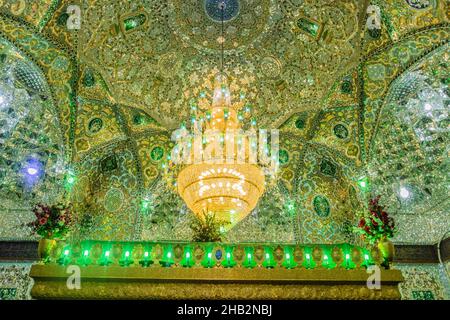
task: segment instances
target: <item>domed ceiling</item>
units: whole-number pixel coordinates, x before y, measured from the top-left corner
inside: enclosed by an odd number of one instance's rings
[[[219,68],[221,27],[218,5],[221,1],[134,1],[126,6],[122,2],[98,1],[91,5],[87,1],[84,7],[84,23],[78,38],[80,57],[92,66],[101,65],[101,73],[111,89],[115,101],[142,108],[167,128],[174,128],[188,117],[188,105],[197,98],[201,91],[212,89],[208,80]],[[323,105],[321,100],[336,79],[350,66],[358,61],[360,44],[359,33],[365,12],[361,1],[286,1],[279,3],[275,1],[234,1],[228,0],[224,14],[224,28],[225,70],[233,78],[232,91],[237,96],[243,92],[251,104],[255,106],[256,116],[264,126],[278,126],[294,111],[320,109]],[[138,25],[127,31],[125,24],[128,19],[137,19],[143,15]]]
[[[30,3],[22,0],[0,0],[0,53],[3,57],[0,90],[23,97],[14,102],[6,102],[10,111],[0,110],[1,120],[14,119],[1,129],[1,147],[21,150],[17,157],[22,164],[33,153],[49,173],[58,162],[54,177],[64,181],[68,171],[76,174],[76,181],[69,191],[80,213],[80,235],[105,239],[184,239],[189,236],[187,228],[188,210],[163,177],[163,167],[173,145],[171,131],[189,119],[191,106],[211,94],[214,75],[220,68],[220,47],[224,45],[224,68],[230,77],[233,100],[245,99],[259,128],[280,128],[281,168],[277,185],[268,191],[252,214],[228,235],[230,240],[325,242],[348,241],[346,229],[371,194],[379,194],[407,231],[411,216],[426,212],[437,221],[442,215],[447,187],[443,181],[449,166],[445,159],[448,136],[448,49],[449,13],[444,0],[394,0],[390,1],[328,0],[187,0],[88,1],[42,0]],[[42,120],[39,109],[53,119],[34,131],[52,141],[28,149],[11,132],[30,127]],[[6,159],[10,151],[4,150],[1,174],[11,178],[0,183],[2,190],[13,190],[19,197],[25,190],[20,178],[13,175],[15,166]],[[50,194],[38,184],[27,201],[33,202]],[[367,29],[367,23],[379,9],[381,30]],[[15,209],[26,211],[29,202],[7,207],[10,216],[17,216]],[[433,241],[449,224],[436,222],[437,233],[423,241]],[[415,196],[403,201],[397,194],[403,186]],[[221,34],[222,13],[217,7],[223,1],[224,38]],[[432,110],[425,110],[424,104],[433,95],[433,99]],[[45,174],[40,183],[54,183]],[[405,232],[398,241],[411,241]],[[361,188],[360,181],[368,181],[369,188]],[[65,188],[54,188],[55,197]],[[80,27],[75,24],[79,12]],[[413,223],[420,228],[421,219]]]

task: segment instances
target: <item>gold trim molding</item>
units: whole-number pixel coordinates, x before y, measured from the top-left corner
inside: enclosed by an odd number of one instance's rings
[[[146,268],[109,266],[111,267],[92,266],[80,267],[80,289],[69,289],[66,283],[70,273],[66,273],[67,266],[37,264],[32,267],[30,274],[35,282],[31,292],[32,297],[36,299],[351,299],[355,300],[368,299],[401,299],[397,284],[403,280],[400,270],[381,270],[381,290],[370,290],[366,284],[369,275],[365,270],[325,269],[286,269],[204,268],[164,268],[159,266]]]

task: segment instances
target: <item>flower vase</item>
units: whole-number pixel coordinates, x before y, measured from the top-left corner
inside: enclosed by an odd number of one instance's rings
[[[380,252],[383,258],[383,265],[388,269],[391,262],[392,264],[395,253],[395,249],[394,246],[392,242],[386,238],[383,238],[379,240],[377,245]]]
[[[48,261],[52,250],[56,244],[56,240],[50,239],[41,239],[39,240],[38,251],[38,255],[41,261]]]

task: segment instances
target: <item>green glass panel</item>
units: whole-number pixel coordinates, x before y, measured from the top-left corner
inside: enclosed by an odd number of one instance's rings
[[[162,147],[156,146],[158,147],[154,147],[151,151],[151,159],[155,161],[158,161],[162,159],[164,155],[164,149]]]
[[[245,254],[243,262],[243,266],[247,268],[254,268],[257,264],[254,259],[254,251],[252,247],[248,247],[246,248],[245,249]]]
[[[429,290],[424,290],[420,291],[418,290],[414,290],[416,291],[412,291],[412,294],[413,300],[435,300],[433,293]]]
[[[225,250],[225,254],[223,258],[222,265],[223,266],[226,268],[234,267],[237,263],[234,261],[233,252],[233,248],[231,247],[226,247]]]
[[[57,24],[60,26],[65,26],[67,22],[67,21],[69,18],[69,14],[65,12],[64,12],[58,16],[57,20]]]
[[[262,264],[264,268],[274,268],[276,265],[276,261],[275,261],[273,256],[273,252],[272,248],[268,247],[265,247],[264,250],[264,260]]]
[[[91,120],[90,121],[88,125],[88,129],[89,133],[94,134],[98,132],[102,129],[103,125],[103,120],[99,118],[95,118]]]
[[[335,176],[336,174],[336,168],[335,164],[330,161],[326,159],[324,159],[321,161],[320,168],[320,172],[325,175],[331,176]]]
[[[298,18],[297,25],[301,30],[315,38],[318,36],[320,29],[320,25],[317,23],[309,19],[303,17],[299,19]]]
[[[213,259],[217,256],[213,253],[213,246],[211,245],[207,245],[209,246],[205,246],[205,252],[204,257],[201,263],[203,267],[208,268],[210,268],[214,266],[215,264],[215,260]]]
[[[193,255],[192,248],[189,246],[184,247],[183,258],[180,263],[182,267],[192,267],[195,263],[195,258]]]
[[[0,288],[0,300],[15,300],[17,289],[15,288]]]
[[[95,85],[95,78],[94,74],[91,70],[87,70],[84,75],[83,80],[83,85],[86,87],[91,87]]]
[[[161,259],[159,263],[164,267],[169,267],[174,264],[174,255],[173,251],[172,246],[168,245],[169,246],[165,246],[162,259]]]
[[[4,63],[6,61],[7,55],[3,53],[1,54],[0,55],[0,63]]]
[[[134,29],[144,24],[146,20],[146,16],[144,14],[141,14],[131,17],[128,18],[123,21],[125,29],[125,31],[129,31]]]
[[[319,195],[313,199],[313,204],[315,212],[321,217],[328,217],[330,213],[330,205],[328,200],[326,197]]]
[[[305,120],[302,118],[300,118],[296,120],[295,125],[297,129],[303,129],[305,126]]]
[[[312,269],[316,267],[316,263],[313,258],[312,255],[312,249],[309,247],[305,247],[304,250],[304,254],[302,266],[307,269]]]
[[[347,128],[345,125],[341,124],[337,124],[333,129],[335,136],[339,138],[340,139],[345,139],[347,138],[349,133]]]
[[[345,77],[341,84],[341,92],[345,94],[349,94],[352,93],[353,90],[352,81],[351,77]]]
[[[112,155],[107,157],[102,160],[100,165],[101,167],[101,171],[105,173],[106,172],[108,172],[117,169],[118,165],[117,164],[116,156],[114,155]]]
[[[322,265],[323,267],[328,269],[332,269],[336,267],[336,263],[333,261],[332,256],[331,248],[323,246],[322,245],[322,250],[323,254],[322,259]]]
[[[298,265],[295,261],[294,259],[293,248],[291,247],[284,247],[284,254],[283,259],[282,266],[288,269],[290,269],[294,268]]]
[[[279,160],[281,164],[285,164],[289,162],[289,155],[287,151],[283,149],[282,148],[279,152]]]

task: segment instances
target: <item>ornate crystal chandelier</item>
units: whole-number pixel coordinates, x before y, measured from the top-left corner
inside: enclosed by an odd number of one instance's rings
[[[213,102],[209,111],[210,119],[205,121],[204,133],[209,131],[216,133],[211,135],[205,134],[201,135],[205,141],[201,141],[204,151],[210,146],[226,145],[226,151],[218,152],[216,148],[212,150],[210,161],[192,164],[187,166],[179,173],[177,183],[179,194],[194,213],[201,217],[203,212],[214,212],[218,219],[228,222],[228,230],[248,215],[255,207],[264,190],[265,178],[263,170],[258,166],[250,161],[251,138],[246,135],[234,135],[242,128],[237,116],[239,104],[232,105],[228,87],[224,83],[224,75],[220,73],[216,77]],[[191,159],[195,159],[195,144],[192,152]]]
[[[224,230],[229,230],[248,215],[255,207],[265,188],[265,176],[261,167],[257,165],[252,154],[256,154],[255,141],[247,135],[234,134],[243,130],[239,112],[243,105],[239,102],[232,104],[231,97],[227,76],[221,71],[215,77],[213,100],[206,113],[205,120],[195,124],[203,140],[194,142],[189,154],[189,158],[193,163],[188,165],[179,173],[177,181],[178,192],[190,209],[202,219],[205,212],[213,212],[219,220],[229,222]],[[209,160],[195,161],[196,156],[209,149],[211,150]],[[218,39],[222,46],[221,66],[223,71],[223,18],[222,21],[222,37]],[[195,150],[200,142],[201,150]],[[226,145],[225,152],[219,147]],[[208,136],[207,132],[215,132]]]

